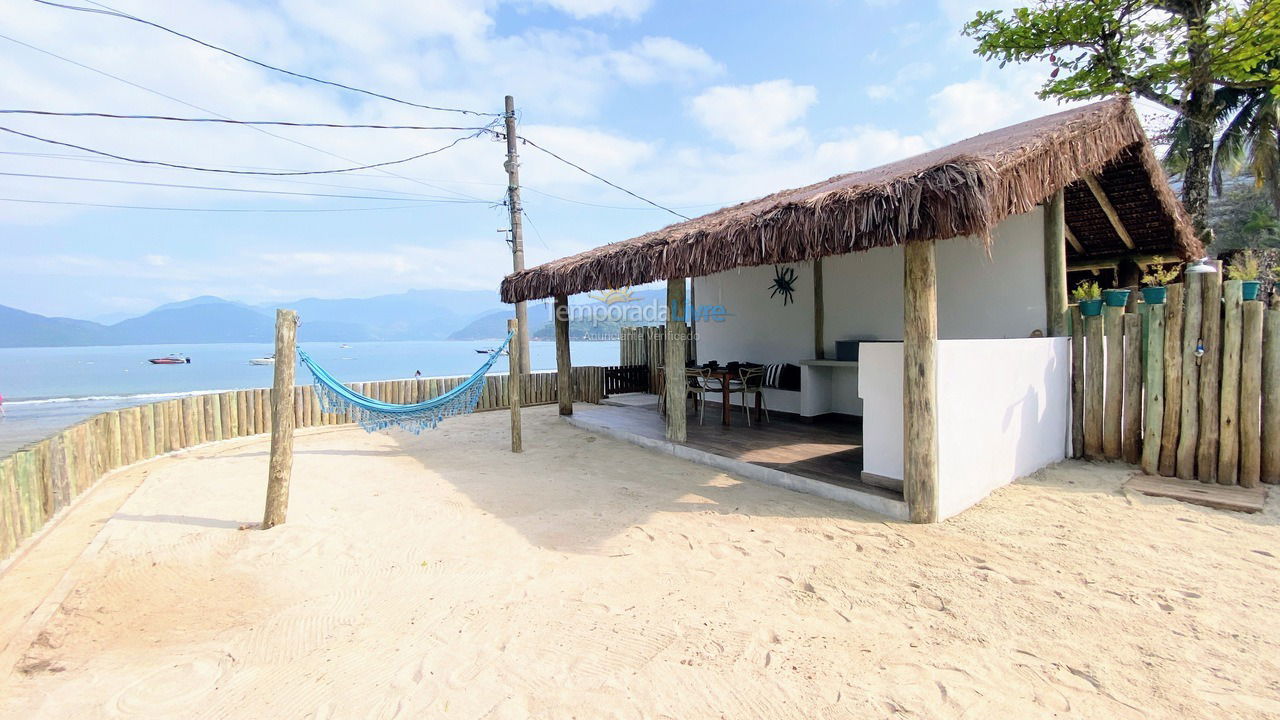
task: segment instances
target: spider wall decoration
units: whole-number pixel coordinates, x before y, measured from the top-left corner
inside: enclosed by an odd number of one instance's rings
[[[772,290],[770,297],[782,296],[784,306],[793,302],[797,275],[796,271],[790,267],[775,266],[775,276],[772,282],[769,286]]]

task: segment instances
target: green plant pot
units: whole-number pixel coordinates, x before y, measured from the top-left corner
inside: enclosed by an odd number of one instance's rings
[[[1130,291],[1126,289],[1107,289],[1102,291],[1103,299],[1104,304],[1110,307],[1123,307],[1127,304]]]
[[[1261,282],[1256,280],[1247,280],[1242,282],[1242,296],[1243,300],[1248,301],[1256,300],[1260,289]]]
[[[1087,317],[1093,317],[1101,315],[1103,301],[1100,299],[1094,299],[1092,300],[1083,300],[1078,303],[1082,316]]]
[[[1162,286],[1148,287],[1142,288],[1142,294],[1144,302],[1149,305],[1157,305],[1165,303],[1167,294],[1167,288]]]

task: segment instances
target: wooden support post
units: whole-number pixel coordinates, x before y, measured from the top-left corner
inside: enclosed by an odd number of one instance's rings
[[[1071,309],[1072,365],[1071,403],[1072,407],[1071,444],[1071,457],[1079,458],[1084,456],[1084,446],[1085,388],[1086,388],[1084,326],[1083,318],[1077,306]]]
[[[1280,483],[1280,296],[1273,296],[1272,306],[1265,312],[1262,369],[1262,445],[1261,478],[1263,482],[1271,484]]]
[[[1105,395],[1103,414],[1103,452],[1105,457],[1110,460],[1120,459],[1122,454],[1122,426],[1124,370],[1124,345],[1123,328],[1124,308],[1120,307],[1105,306],[1103,310],[1106,354]]]
[[[285,522],[289,498],[289,487],[293,458],[294,415],[293,410],[293,390],[295,382],[297,313],[292,310],[278,309],[276,315],[274,380],[271,392],[272,414],[270,456],[266,500],[262,529],[268,529]]]
[[[557,379],[557,390],[560,416],[572,415],[574,398],[572,378],[572,367],[570,345],[570,328],[568,299],[565,294],[555,295],[553,311],[554,315]]]
[[[685,399],[687,393],[685,374],[687,340],[685,318],[685,278],[674,278],[667,281],[666,302],[665,351],[664,355],[666,398],[666,438],[673,442],[685,442],[687,438]]]
[[[1067,335],[1067,286],[1064,191],[1060,188],[1043,204],[1044,220],[1044,260],[1047,316],[1046,333],[1048,337],[1061,337]]]
[[[930,523],[938,521],[938,432],[936,359],[938,334],[937,311],[937,283],[935,241],[929,240],[905,243],[903,375],[904,445],[903,469],[904,493],[911,521],[917,523]]]
[[[1222,354],[1219,411],[1219,450],[1217,472],[1217,479],[1220,484],[1233,485],[1238,483],[1240,438],[1239,431],[1240,391],[1243,299],[1242,294],[1242,280],[1228,280],[1223,283],[1224,315],[1222,330]]]
[[[1184,286],[1181,282],[1168,286],[1164,315],[1164,347],[1163,351],[1164,387],[1164,407],[1159,454],[1158,475],[1171,477],[1175,474],[1177,445],[1180,426],[1180,417],[1182,382],[1182,345]]]
[[[1165,366],[1164,362],[1165,332],[1165,312],[1162,306],[1152,306],[1146,316],[1147,328],[1145,341],[1147,362],[1145,370],[1145,411],[1141,466],[1144,472],[1150,475],[1159,474],[1165,411]]]
[[[522,366],[522,346],[517,340],[520,336],[520,327],[517,319],[508,319],[508,333],[514,333],[508,346],[509,351],[508,398],[510,410],[511,449],[512,453],[522,453],[521,398],[521,374],[518,369]]]
[[[1242,312],[1242,329],[1239,422],[1240,445],[1239,484],[1244,487],[1258,487],[1261,479],[1261,421],[1263,330],[1264,306],[1262,302],[1244,302]]]
[[[1135,313],[1126,313],[1123,317],[1124,349],[1123,411],[1121,444],[1123,458],[1126,463],[1137,464],[1141,461],[1142,453],[1142,360],[1142,328],[1140,316]]]
[[[1175,472],[1177,477],[1186,480],[1195,480],[1196,449],[1199,435],[1199,379],[1200,359],[1197,354],[1202,330],[1203,274],[1186,275],[1184,323],[1181,360],[1182,366],[1181,414]]]
[[[1203,274],[1203,293],[1201,338],[1204,348],[1200,366],[1199,387],[1200,404],[1199,433],[1196,456],[1197,474],[1200,480],[1207,483],[1216,481],[1218,466],[1221,365],[1222,360],[1221,331],[1222,311],[1221,307],[1222,273]]]
[[[1100,459],[1103,455],[1103,435],[1104,383],[1104,343],[1103,320],[1101,316],[1084,317],[1086,352],[1086,392],[1084,426],[1084,456],[1089,459]]]
[[[825,349],[824,328],[825,320],[823,280],[823,258],[816,258],[813,262],[814,323],[814,359],[825,359]]]

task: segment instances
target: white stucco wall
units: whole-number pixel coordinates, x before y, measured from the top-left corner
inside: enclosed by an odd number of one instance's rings
[[[1070,346],[1067,338],[995,340],[940,340],[937,362],[939,439],[939,517],[950,517],[975,504],[993,490],[1065,457],[1070,415]],[[860,362],[861,390],[866,410],[864,425],[864,470],[895,479],[903,478],[902,344],[884,343],[865,347]]]
[[[958,238],[937,242],[939,335],[943,339],[1028,337],[1034,329],[1044,329],[1046,318],[1043,265],[1043,216],[1040,209],[1004,220],[994,232],[990,255],[975,238]],[[768,290],[774,276],[774,266],[741,268],[694,280],[697,305],[723,305],[730,315],[722,322],[700,322],[697,327],[699,360],[797,363],[813,356],[813,271],[810,263],[789,264],[797,273],[795,301],[785,306]],[[823,265],[825,357],[835,358],[835,340],[858,339],[902,340],[904,251],[899,246],[826,258]],[[833,372],[833,411],[860,415],[857,371]],[[765,395],[770,408],[799,413],[798,393],[772,392]]]

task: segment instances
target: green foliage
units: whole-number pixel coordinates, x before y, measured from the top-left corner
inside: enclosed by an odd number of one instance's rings
[[[1231,261],[1226,270],[1227,277],[1232,280],[1258,280],[1260,275],[1260,265],[1257,255],[1252,251],[1245,251],[1236,255]]]
[[[1153,264],[1148,268],[1148,272],[1142,276],[1141,282],[1148,287],[1163,287],[1174,281],[1178,277],[1180,270],[1177,264],[1166,266],[1166,262],[1164,258],[1158,256],[1153,259]]]
[[[1255,248],[1280,248],[1280,218],[1270,200],[1255,184],[1251,178],[1243,177],[1226,182],[1223,194],[1211,201],[1209,221],[1214,233],[1214,242],[1209,254],[1215,255],[1229,250]]]
[[[1097,300],[1101,298],[1101,291],[1097,282],[1087,280],[1079,283],[1072,291],[1072,297],[1077,303],[1089,300]]]

